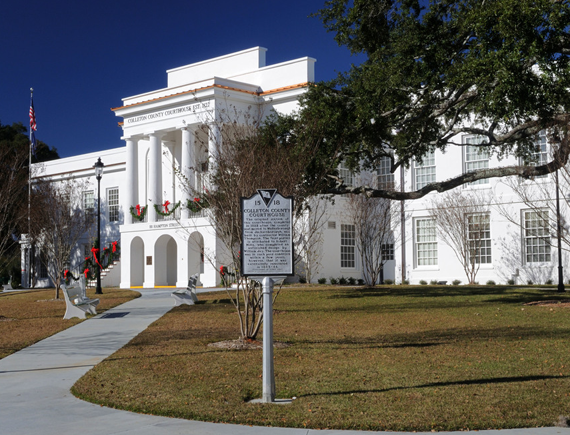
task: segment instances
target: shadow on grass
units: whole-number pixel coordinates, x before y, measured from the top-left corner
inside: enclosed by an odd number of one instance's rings
[[[570,328],[558,328],[554,330],[547,328],[523,327],[503,328],[455,328],[428,330],[415,333],[385,334],[374,337],[353,337],[345,335],[339,338],[319,340],[307,340],[291,341],[295,344],[315,345],[324,344],[339,346],[355,345],[361,348],[400,348],[427,347],[465,342],[476,342],[494,340],[508,340],[565,339],[570,335]]]
[[[504,286],[426,286],[382,286],[363,288],[344,289],[340,292],[330,296],[329,299],[340,299],[344,298],[348,299],[368,297],[397,296],[416,297],[440,297],[459,296],[463,297],[468,296],[499,295],[505,294],[513,288]]]
[[[461,385],[478,385],[499,384],[525,382],[537,381],[555,379],[566,379],[570,377],[568,376],[540,375],[542,376],[528,376],[506,377],[467,380],[444,382],[429,383],[421,385],[409,386],[402,386],[383,389],[374,389],[366,390],[362,389],[331,392],[313,393],[301,394],[296,397],[305,397],[328,396],[354,394],[381,393],[404,390],[426,388],[434,388]]]
[[[504,304],[526,303],[538,300],[548,299],[564,301],[570,301],[570,293],[558,293],[556,288],[544,287],[535,288],[531,287],[521,288],[509,286],[426,286],[393,286],[389,287],[383,286],[345,289],[341,289],[328,297],[328,299],[351,299],[385,297],[394,297],[399,296],[417,298],[431,297],[435,298],[442,297],[472,297],[492,296],[492,298],[480,301],[481,303],[492,302],[498,302]]]

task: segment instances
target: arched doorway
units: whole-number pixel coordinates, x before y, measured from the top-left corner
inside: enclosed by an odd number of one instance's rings
[[[175,240],[169,235],[162,235],[157,241],[155,245],[154,255],[155,261],[155,285],[162,286],[175,286],[177,279],[177,245]]]
[[[144,244],[143,240],[139,237],[135,237],[131,242],[130,251],[130,259],[131,263],[130,268],[130,286],[142,286],[144,281]]]

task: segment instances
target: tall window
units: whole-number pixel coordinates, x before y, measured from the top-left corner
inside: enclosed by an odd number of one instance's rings
[[[484,137],[475,135],[463,136],[463,140],[466,145],[465,148],[465,172],[473,172],[482,169],[489,169],[489,152],[486,147],[476,146],[480,144],[486,143],[486,139]],[[489,184],[489,179],[482,179],[470,183],[471,185],[482,184]]]
[[[479,264],[488,264],[492,263],[491,248],[490,221],[490,214],[471,214],[467,216],[469,248],[469,255],[474,259],[474,263]]]
[[[341,268],[356,268],[355,253],[355,225],[349,224],[341,224]]]
[[[39,256],[38,261],[38,278],[40,279],[44,279],[48,278],[49,274],[48,275],[47,260],[47,255],[49,255],[42,251]]]
[[[84,191],[83,194],[83,210],[93,212],[94,208],[94,191]]]
[[[344,185],[347,187],[354,187],[355,185],[355,174],[345,166],[345,165],[344,161],[339,167],[339,174],[340,178],[344,181]]]
[[[388,243],[386,244],[382,244],[381,247],[381,251],[382,259],[385,260],[394,260],[394,244],[392,243]]]
[[[388,190],[394,188],[394,174],[390,172],[391,166],[391,159],[388,157],[383,157],[380,161],[380,163],[377,169],[377,180],[378,188]]]
[[[551,261],[549,226],[549,214],[548,210],[540,210],[538,211],[523,211],[523,227],[524,249],[524,255],[526,263],[547,262]]]
[[[521,164],[529,166],[539,166],[548,163],[548,146],[547,139],[545,131],[541,131],[538,136],[534,143],[535,147],[533,152],[531,153],[529,157],[521,161]],[[548,176],[544,175],[535,178],[545,178]]]
[[[436,227],[434,219],[415,219],[415,244],[417,265],[421,266],[438,265],[438,256],[436,234]]]
[[[107,190],[107,197],[109,216],[109,222],[119,222],[119,188],[112,188]]]
[[[414,163],[415,187],[416,190],[420,189],[428,184],[436,181],[435,152],[430,152],[424,156],[421,165],[417,162]]]
[[[546,131],[542,130],[535,141],[535,151],[531,154],[528,164],[538,166],[548,163],[548,153],[547,142]]]

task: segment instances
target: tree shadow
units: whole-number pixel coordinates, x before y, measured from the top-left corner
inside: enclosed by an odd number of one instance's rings
[[[353,337],[345,335],[341,337],[312,340],[290,340],[294,344],[319,346],[325,344],[341,347],[352,345],[362,348],[413,348],[430,347],[464,342],[468,343],[476,341],[500,340],[510,340],[549,339],[566,338],[570,333],[570,328],[561,328],[554,330],[548,328],[526,327],[501,327],[497,328],[454,328],[430,330],[413,333],[379,334],[373,337]]]
[[[434,388],[459,385],[479,385],[498,384],[526,382],[555,379],[566,379],[570,376],[539,375],[541,376],[528,376],[506,377],[502,377],[483,379],[476,379],[455,381],[428,383],[420,385],[410,386],[401,386],[382,389],[372,389],[366,390],[364,389],[341,391],[314,393],[301,394],[296,397],[305,397],[328,396],[354,394],[383,393],[394,391],[398,391],[425,388]]]

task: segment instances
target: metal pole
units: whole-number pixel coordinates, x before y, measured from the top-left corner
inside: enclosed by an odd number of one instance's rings
[[[31,176],[32,166],[31,168],[32,160],[32,127],[30,121],[29,136],[29,143],[28,176],[28,214],[27,218],[28,222],[28,239],[29,247],[27,251],[26,259],[27,263],[26,267],[27,271],[27,288],[32,288],[33,281],[32,280],[32,269],[31,264],[32,260],[31,239]],[[33,88],[30,88],[31,98],[31,102],[33,99]]]
[[[405,216],[405,203],[403,200],[400,202],[401,236],[401,275],[402,284],[404,284],[406,277],[406,253]],[[403,192],[405,189],[405,178],[404,169],[402,165],[400,168],[400,175],[401,191]]]
[[[271,403],[275,401],[275,383],[273,357],[273,319],[272,296],[274,284],[273,278],[265,277],[262,282],[263,290],[263,378],[263,382],[262,403]]]
[[[98,214],[97,237],[97,244],[98,250],[95,255],[96,255],[97,262],[96,260],[97,275],[96,294],[102,294],[101,281],[101,269],[99,265],[100,263],[100,256],[101,248],[100,237],[101,233],[100,228],[101,215],[100,204],[100,183],[101,177],[97,175],[98,187]]]
[[[558,254],[558,285],[557,292],[565,292],[563,277],[562,255],[561,240],[561,219],[560,210],[559,187],[559,179],[558,170],[556,170],[555,178],[556,184],[556,201],[557,223],[557,232]]]

